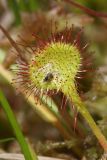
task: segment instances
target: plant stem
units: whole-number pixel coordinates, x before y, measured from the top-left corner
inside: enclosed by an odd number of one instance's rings
[[[70,98],[75,106],[76,106],[78,110],[82,115],[88,123],[93,132],[97,138],[102,147],[103,147],[104,151],[107,151],[107,141],[105,137],[104,136],[101,131],[96,124],[91,115],[86,108],[85,104],[82,102],[76,90],[74,89],[72,93],[72,90],[69,89],[69,94]],[[68,94],[66,93],[65,93],[66,95]]]
[[[89,14],[96,17],[100,17],[107,18],[107,13],[98,12],[94,10],[88,8],[79,4],[72,0],[63,0],[66,2],[82,10],[88,14]]]
[[[31,148],[27,143],[22,133],[19,125],[13,113],[9,104],[6,99],[1,90],[0,91],[0,101],[6,114],[9,121],[16,137],[20,145],[22,151],[26,160],[37,160],[37,156],[33,154],[35,153],[34,152]]]

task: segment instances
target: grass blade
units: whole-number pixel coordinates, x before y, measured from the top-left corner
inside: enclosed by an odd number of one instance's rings
[[[32,150],[28,144],[27,143],[21,131],[19,124],[18,124],[16,119],[12,111],[10,106],[5,97],[2,91],[0,89],[0,101],[4,110],[9,121],[11,126],[18,141],[20,145],[22,151],[26,160],[37,160],[37,156],[35,155],[34,157],[34,154]]]

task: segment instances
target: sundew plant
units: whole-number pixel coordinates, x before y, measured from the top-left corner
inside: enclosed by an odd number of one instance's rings
[[[14,79],[15,83],[19,83],[19,87],[25,88],[24,92],[28,93],[28,90],[36,96],[51,95],[56,93],[60,91],[64,93],[64,95],[72,101],[72,105],[75,106],[85,119],[86,120],[101,144],[106,152],[107,148],[106,140],[97,126],[94,121],[80,97],[78,91],[76,79],[81,78],[82,78],[80,73],[82,73],[86,72],[90,70],[89,65],[89,63],[85,63],[84,57],[83,55],[85,50],[87,46],[87,44],[85,44],[81,49],[80,42],[80,37],[82,32],[82,28],[77,34],[74,40],[72,40],[72,28],[68,29],[66,25],[66,29],[62,32],[56,35],[52,33],[48,40],[43,40],[39,38],[35,38],[38,42],[38,47],[34,51],[32,47],[31,57],[33,57],[27,62],[26,63],[26,59],[22,56],[20,52],[22,52],[14,41],[10,38],[11,42],[15,48],[18,52],[17,59],[18,68],[16,72],[17,77]],[[5,30],[1,27],[2,31],[5,32]]]
[[[23,37],[19,36],[22,38],[22,44],[19,44],[13,40],[6,30],[0,25],[1,30],[8,39],[15,50],[15,56],[16,62],[13,71],[15,71],[15,77],[11,81],[18,91],[23,93],[27,96],[28,100],[31,95],[35,99],[39,100],[35,102],[35,105],[43,101],[45,96],[45,101],[48,108],[47,98],[51,99],[59,93],[62,93],[63,95],[61,102],[60,108],[58,113],[60,116],[60,110],[65,111],[68,107],[67,103],[69,100],[72,110],[76,110],[79,114],[80,113],[86,122],[89,126],[91,130],[96,137],[103,150],[106,152],[107,150],[107,141],[105,137],[102,133],[100,129],[95,122],[93,118],[89,112],[85,103],[81,96],[80,80],[85,78],[87,74],[91,72],[93,74],[95,71],[92,66],[93,61],[91,60],[92,56],[89,47],[89,43],[83,41],[82,36],[84,33],[84,28],[80,27],[79,29],[72,25],[69,28],[68,21],[63,29],[59,29],[57,23],[52,20],[51,22],[51,31],[49,31],[48,26],[45,26],[47,29],[44,28],[44,26],[41,26],[41,32],[43,32],[44,37],[36,33],[29,31],[33,38],[32,44],[27,44],[23,39]],[[77,7],[81,9],[87,13],[93,15],[97,17],[107,17],[107,15],[103,13],[99,13],[75,3],[70,0],[64,0],[68,3]],[[76,125],[77,117],[77,113],[74,117],[75,121],[74,127],[78,127]],[[52,111],[52,103],[50,109]]]

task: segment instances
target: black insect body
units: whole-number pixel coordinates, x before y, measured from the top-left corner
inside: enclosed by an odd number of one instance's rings
[[[52,73],[48,73],[44,79],[43,81],[46,82],[50,82],[53,78],[53,74]]]

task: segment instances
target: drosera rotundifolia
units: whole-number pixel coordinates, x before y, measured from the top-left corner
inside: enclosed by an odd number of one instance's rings
[[[47,39],[43,39],[34,34],[36,44],[37,42],[35,49],[31,47],[30,46],[30,50],[31,54],[28,62],[26,62],[26,57],[25,59],[22,55],[22,50],[20,54],[20,52],[18,48],[20,47],[16,44],[12,46],[16,49],[17,53],[17,61],[18,69],[16,69],[16,74],[17,74],[16,78],[13,83],[19,83],[19,88],[24,88],[24,92],[31,94],[33,93],[37,97],[41,96],[46,95],[50,96],[59,92],[60,91],[69,99],[71,100],[73,106],[75,106],[79,112],[80,112],[87,122],[95,135],[98,139],[99,142],[105,151],[107,151],[107,142],[105,138],[98,127],[97,126],[92,117],[88,111],[87,108],[78,93],[77,80],[78,78],[82,78],[83,74],[91,69],[91,66],[85,60],[84,55],[86,51],[87,54],[87,44],[84,44],[84,46],[81,46],[81,35],[83,31],[83,27],[78,33],[77,32],[74,39],[73,32],[73,27],[69,28],[68,29],[67,24],[65,28],[62,32],[53,33],[52,30],[50,35]],[[4,33],[13,45],[13,42],[15,43],[10,37],[9,35],[1,25],[0,28]]]

